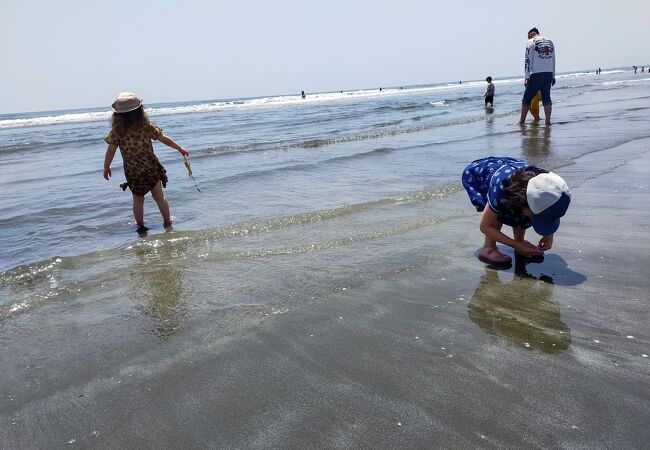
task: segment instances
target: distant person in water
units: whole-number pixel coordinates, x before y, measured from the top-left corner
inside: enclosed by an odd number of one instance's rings
[[[301,92],[301,96],[304,100],[306,97],[306,95],[304,90],[302,90]]]
[[[637,71],[637,66],[633,66],[634,72],[636,75]]]
[[[501,252],[497,247],[497,242],[513,248],[517,254],[526,257],[539,257],[552,247],[554,234],[560,225],[560,218],[565,215],[571,200],[571,193],[565,181],[558,175],[536,167],[523,160],[507,157],[486,157],[472,162],[465,168],[461,177],[461,181],[469,196],[471,202],[482,215],[480,223],[480,230],[485,236],[483,247],[479,251],[479,258],[486,263],[500,265],[507,265],[511,263],[511,257]],[[526,229],[531,227],[542,237],[536,245],[524,239]],[[503,224],[513,227],[513,238],[506,236],[501,230]]]
[[[189,152],[169,137],[164,135],[161,128],[149,122],[141,101],[134,93],[125,92],[118,95],[112,106],[113,112],[111,130],[105,139],[108,145],[105,156],[103,173],[103,177],[108,181],[112,174],[110,166],[118,147],[121,153],[126,182],[119,186],[124,190],[128,187],[131,191],[133,198],[133,212],[139,233],[145,233],[148,229],[144,224],[144,197],[150,191],[163,218],[163,226],[168,229],[172,224],[168,203],[163,192],[168,180],[165,170],[154,153],[152,140],[156,140],[178,151],[184,156],[188,156]]]
[[[493,77],[489,76],[486,79],[487,85],[487,89],[485,94],[484,95],[485,105],[486,109],[488,107],[492,107],[494,103],[494,99],[495,89],[494,85],[492,82],[492,78]]]
[[[526,88],[522,101],[522,105],[519,123],[523,125],[526,117],[530,108],[530,102],[535,94],[540,90],[544,109],[546,126],[551,124],[552,103],[550,94],[551,88],[555,83],[555,51],[553,42],[545,37],[541,36],[537,28],[532,28],[528,33],[528,42],[525,57],[525,77],[524,84]]]
[[[379,89],[380,93],[382,91],[382,87],[380,87]]]

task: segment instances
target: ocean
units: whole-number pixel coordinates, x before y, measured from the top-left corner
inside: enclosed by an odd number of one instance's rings
[[[398,87],[275,97],[146,105],[152,121],[189,150],[199,193],[177,152],[155,142],[155,150],[170,176],[166,194],[175,223],[167,232],[151,197],[144,203],[148,235],[138,237],[131,210],[131,195],[118,187],[124,179],[118,153],[110,182],[101,177],[110,108],[2,115],[0,123],[0,447],[20,449],[73,447],[88,448],[644,448],[650,440],[648,265],[650,150],[650,75],[615,68],[601,73],[568,73],[557,76],[552,125],[518,124],[523,79],[497,79],[494,111],[484,109],[485,81]],[[478,215],[461,186],[460,174],[468,162],[489,155],[517,156],[561,174],[572,190],[572,203],[543,260],[517,257],[508,246],[501,249],[514,257],[512,267],[496,268],[479,262],[475,251],[483,244]],[[535,244],[539,238],[530,230],[526,238]]]
[[[35,314],[48,304],[67,305],[59,314],[79,302],[111,302],[118,311],[141,311],[145,332],[164,337],[177,332],[185,317],[211,310],[257,308],[278,311],[438,256],[430,254],[430,244],[453,236],[453,218],[476,215],[469,202],[458,204],[461,169],[470,161],[490,154],[522,157],[544,168],[559,169],[571,164],[575,158],[649,136],[650,76],[616,68],[598,74],[582,72],[559,75],[552,93],[554,102],[553,125],[516,126],[523,87],[521,78],[496,79],[495,109],[483,109],[484,81],[384,88],[300,95],[159,104],[145,104],[150,119],[189,151],[199,193],[176,151],[155,142],[155,151],[170,176],[166,192],[174,222],[173,230],[166,233],[152,198],[146,197],[145,222],[151,229],[146,237],[138,237],[131,210],[131,195],[118,187],[124,179],[119,151],[112,165],[113,177],[109,183],[101,177],[110,115],[108,107],[63,111],[0,115],[0,183],[4,195],[0,206],[0,322],[22,314]]]

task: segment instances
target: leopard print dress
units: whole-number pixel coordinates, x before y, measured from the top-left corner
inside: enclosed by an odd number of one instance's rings
[[[152,190],[158,181],[162,181],[162,186],[165,188],[168,180],[165,169],[159,161],[153,150],[152,139],[157,140],[162,133],[162,129],[149,122],[145,127],[129,130],[125,137],[118,137],[112,130],[105,138],[106,143],[118,146],[122,156],[125,174],[127,182],[120,185],[125,191],[127,186],[134,195],[143,196]]]

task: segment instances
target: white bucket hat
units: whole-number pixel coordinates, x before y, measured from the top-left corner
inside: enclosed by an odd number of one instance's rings
[[[112,104],[112,108],[114,112],[119,113],[126,113],[138,109],[142,104],[142,100],[136,96],[136,94],[129,92],[123,92],[118,95],[116,99]]]

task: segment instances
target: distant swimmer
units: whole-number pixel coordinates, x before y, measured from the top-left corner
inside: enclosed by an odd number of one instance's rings
[[[601,72],[601,68],[598,68],[598,74],[602,73]]]
[[[403,88],[403,86],[400,86],[400,90],[404,89]]]
[[[634,72],[636,75],[637,71],[637,66],[633,66]]]
[[[488,83],[486,92],[484,95],[485,103],[485,108],[492,107],[494,103],[494,99],[495,89],[494,85],[492,82],[492,78],[493,77],[489,76],[486,78],[486,82]]]
[[[306,95],[304,90],[302,90],[301,92],[301,96],[304,100],[306,97]]]
[[[382,87],[380,87],[379,89],[380,93],[382,91]]]

